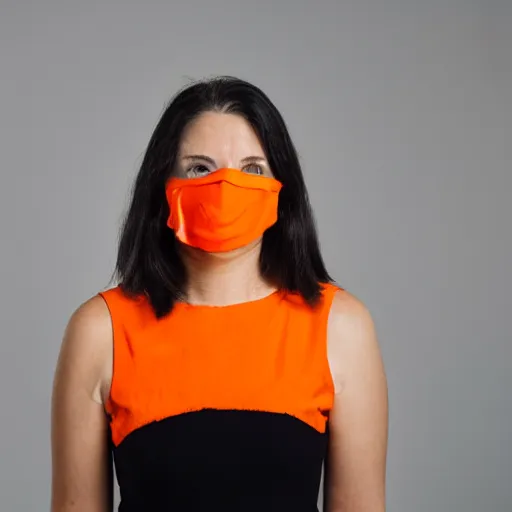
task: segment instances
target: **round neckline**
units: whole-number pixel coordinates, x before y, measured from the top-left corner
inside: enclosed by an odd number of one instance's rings
[[[222,305],[204,304],[195,304],[187,302],[177,302],[176,305],[183,308],[190,310],[225,310],[244,307],[245,306],[257,305],[265,302],[278,295],[282,295],[282,290],[277,289],[264,296],[259,298],[246,301]]]

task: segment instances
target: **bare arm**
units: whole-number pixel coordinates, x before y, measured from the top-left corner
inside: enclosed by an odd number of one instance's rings
[[[108,423],[102,402],[109,385],[112,357],[112,327],[107,307],[102,298],[95,297],[83,305],[73,314],[66,329],[55,374],[52,402],[52,512],[103,512],[112,511],[112,469],[108,438]]]
[[[329,359],[336,387],[334,406],[329,420],[330,444],[326,467],[325,512],[385,512],[385,481],[388,427],[388,401],[386,377],[372,319],[368,311],[362,303],[346,292],[339,292],[334,299],[329,320]]]

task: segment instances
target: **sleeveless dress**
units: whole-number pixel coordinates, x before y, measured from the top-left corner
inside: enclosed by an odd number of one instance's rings
[[[225,306],[208,306],[177,303],[170,314],[158,320],[155,316],[146,297],[130,298],[117,287],[100,293],[109,308],[112,321],[114,350],[112,383],[106,409],[109,416],[114,460],[121,496],[119,512],[200,511],[316,512],[323,460],[326,454],[328,437],[327,420],[333,403],[334,387],[327,358],[327,321],[336,286],[325,284],[319,304],[310,308],[299,295],[278,291],[260,300]]]

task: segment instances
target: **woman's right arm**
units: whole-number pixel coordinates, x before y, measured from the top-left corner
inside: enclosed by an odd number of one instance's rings
[[[109,434],[108,421],[103,404],[109,390],[112,370],[112,328],[109,311],[103,299],[98,296],[91,299],[75,311],[66,328],[55,373],[52,401],[52,485],[51,512],[112,512],[112,462],[108,438]]]

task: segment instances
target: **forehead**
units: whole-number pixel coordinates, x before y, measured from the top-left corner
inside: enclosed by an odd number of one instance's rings
[[[185,128],[180,143],[180,154],[206,154],[210,156],[220,155],[228,153],[232,156],[239,156],[243,158],[249,154],[264,156],[264,152],[260,142],[253,128],[244,118],[238,115],[213,112],[207,112],[200,115]]]

